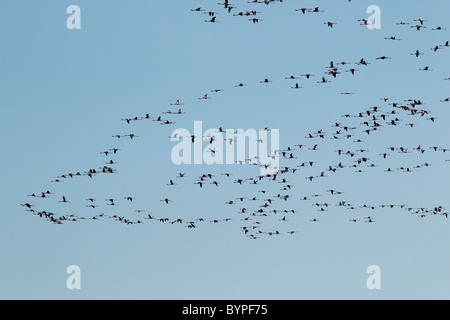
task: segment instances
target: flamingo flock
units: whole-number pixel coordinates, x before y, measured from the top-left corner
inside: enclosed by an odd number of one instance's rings
[[[108,219],[126,225],[157,223],[166,224],[194,229],[206,224],[235,223],[246,237],[253,239],[285,235],[291,236],[299,232],[290,222],[294,215],[302,215],[308,223],[318,223],[327,218],[327,212],[340,208],[349,213],[344,219],[350,223],[377,223],[377,213],[390,210],[402,210],[419,218],[434,217],[448,218],[448,212],[443,204],[436,204],[431,207],[415,207],[406,203],[378,202],[371,203],[355,201],[348,197],[346,191],[329,185],[328,181],[331,176],[343,174],[361,176],[366,172],[376,172],[381,175],[413,174],[435,165],[449,165],[450,145],[420,144],[386,145],[380,150],[372,150],[365,143],[366,139],[387,131],[403,133],[409,130],[419,130],[422,125],[439,123],[440,117],[434,115],[429,105],[450,103],[450,97],[441,97],[434,101],[424,101],[417,97],[408,96],[404,98],[382,97],[354,113],[343,113],[339,118],[299,137],[296,144],[283,146],[274,156],[279,158],[281,164],[276,174],[239,176],[229,168],[218,175],[207,171],[195,177],[181,171],[175,176],[168,176],[164,187],[168,195],[158,201],[169,211],[175,200],[171,196],[189,188],[200,194],[206,189],[213,189],[218,195],[225,184],[241,195],[216,204],[224,208],[230,214],[224,218],[189,217],[182,216],[171,218],[150,208],[139,207],[137,197],[131,194],[119,195],[107,195],[102,198],[91,197],[80,199],[58,192],[58,184],[80,179],[94,180],[98,177],[120,174],[118,156],[127,150],[114,146],[114,141],[125,140],[127,144],[135,144],[142,136],[133,124],[141,121],[159,130],[170,129],[186,115],[185,103],[175,97],[162,112],[134,115],[120,119],[127,133],[112,133],[111,147],[98,150],[103,160],[90,168],[64,172],[50,180],[54,185],[54,189],[36,191],[27,195],[27,199],[21,204],[27,212],[54,224]],[[392,56],[384,55],[370,59],[365,57],[359,60],[324,63],[322,70],[304,70],[276,78],[250,79],[230,83],[228,88],[208,89],[193,97],[200,103],[212,104],[216,95],[236,92],[243,93],[248,86],[266,86],[269,91],[273,82],[282,83],[288,89],[304,89],[308,86],[322,86],[326,89],[331,82],[339,82],[342,77],[356,77],[370,68],[394,60]],[[418,18],[395,23],[401,28],[409,26],[412,32],[445,31],[445,26],[430,27],[427,19]],[[237,7],[226,0],[218,4],[224,8],[225,12],[235,17],[247,17],[253,24],[262,21],[258,16],[263,9],[237,12]],[[419,48],[409,54],[416,58],[426,60],[427,55],[448,51],[449,42],[445,40],[431,48]],[[207,14],[209,18],[204,22],[217,23],[218,11],[200,8],[192,8],[191,12]],[[340,159],[334,163],[323,163],[315,160],[315,153],[335,154]],[[133,207],[134,215],[111,213],[110,208],[126,204]],[[45,209],[49,201],[55,201],[68,208],[63,213]],[[296,8],[302,15],[323,13],[324,8]],[[248,4],[271,5],[284,2],[281,0],[251,0]],[[77,213],[71,211],[70,204],[81,202],[86,209]],[[194,143],[196,139],[209,139],[211,144],[214,138],[191,135],[185,138]],[[308,192],[308,185],[318,182],[321,192]],[[442,158],[441,163],[431,163],[429,153]],[[255,165],[257,159],[247,159],[237,165]],[[433,73],[434,69],[426,65],[417,71]],[[414,159],[414,165],[398,164],[392,158],[399,162]],[[396,35],[383,37],[389,40],[402,41]],[[326,21],[327,26],[334,29],[336,22]],[[354,95],[356,92],[341,92],[342,95]],[[359,19],[362,25],[367,25],[367,19]],[[225,132],[220,125],[217,132]],[[207,152],[216,153],[212,147]],[[169,135],[169,140],[177,136]],[[225,142],[232,144],[233,140]]]

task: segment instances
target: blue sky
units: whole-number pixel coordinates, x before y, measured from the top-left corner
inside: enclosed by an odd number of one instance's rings
[[[286,1],[264,5],[235,0],[235,13],[256,8],[260,23],[249,22],[247,17],[231,16],[219,5],[205,1],[0,1],[0,115],[1,148],[0,297],[4,299],[439,299],[449,299],[449,221],[442,215],[419,217],[399,207],[350,210],[333,206],[340,200],[359,205],[403,204],[415,208],[449,207],[449,152],[434,152],[429,146],[450,147],[448,122],[450,103],[439,102],[449,96],[449,47],[433,52],[430,48],[450,40],[448,31],[431,31],[438,26],[447,27],[450,5],[444,1],[345,1]],[[263,182],[259,186],[233,184],[234,179],[256,177],[260,170],[256,166],[222,165],[174,165],[169,157],[174,144],[168,137],[174,129],[183,128],[192,131],[195,120],[203,121],[203,128],[279,128],[281,149],[298,144],[319,144],[319,151],[296,150],[296,160],[280,160],[281,165],[292,167],[306,161],[316,161],[318,166],[285,176],[295,187],[287,193],[293,198],[283,204],[278,198],[272,208],[298,210],[281,223],[282,213],[262,218],[261,231],[298,231],[292,235],[262,236],[253,241],[243,234],[241,204],[225,205],[239,196],[260,196],[257,190],[268,189],[271,196],[282,192],[278,183]],[[157,217],[209,220],[231,218],[229,222],[199,224],[194,230],[181,225],[146,220],[142,225],[126,225],[108,218],[55,225],[26,211],[20,204],[31,202],[39,209],[90,217],[100,212],[142,219],[134,210],[140,208]],[[386,126],[366,136],[359,118],[342,118],[343,114],[357,114],[377,105],[385,112],[394,109],[388,103],[406,104],[406,99],[420,99],[431,113],[423,117],[399,112],[400,126]],[[368,149],[373,168],[347,168],[312,182],[304,179],[340,162],[351,164],[354,159],[336,154],[335,149]],[[321,129],[330,134],[336,121],[358,127],[354,133],[365,140],[360,146],[351,139],[310,141],[305,136]],[[173,110],[176,99],[183,101],[183,115],[166,116],[177,123],[167,126],[151,121],[138,121],[128,124],[120,119]],[[62,174],[96,168],[112,158],[116,163],[117,174],[75,178],[59,183],[50,182]],[[365,9],[374,3],[381,8],[381,30],[369,30],[356,20],[369,17]],[[73,264],[80,266],[82,290],[66,289],[66,267]],[[381,267],[382,290],[368,290],[366,268],[375,264]],[[73,3],[81,8],[81,30],[68,30],[66,8]],[[221,186],[207,185],[201,189],[193,182],[203,173],[213,173]],[[311,204],[299,198],[319,193],[318,202],[334,204],[324,213]],[[336,79],[324,73],[331,62],[348,61],[352,66],[342,66]],[[426,162],[432,165],[407,174],[398,170],[387,174],[384,169],[415,166]],[[209,15],[189,10],[198,7],[219,12],[216,23],[205,23]],[[379,156],[391,146],[407,147],[411,154],[392,153],[386,160]],[[56,193],[49,199],[34,199],[26,196],[48,190]],[[301,14],[294,9],[318,6],[326,12]],[[96,197],[99,211],[87,208],[85,198]],[[137,133],[136,140],[114,139],[111,135]],[[315,74],[311,79],[285,80],[289,75]],[[426,18],[426,29],[414,30],[417,18]],[[115,147],[121,149],[113,158],[99,152]],[[116,198],[119,206],[111,209],[105,199]],[[345,193],[332,197],[325,191],[332,188]],[[362,58],[371,63],[367,67],[353,65]],[[427,150],[423,155],[412,149],[420,145]],[[364,223],[367,215],[373,215],[376,223]],[[322,75],[333,82],[317,84]],[[345,71],[352,67],[359,69],[354,76]],[[338,22],[332,29],[323,24],[328,21]],[[418,50],[426,54],[416,58],[410,54]],[[71,203],[58,203],[64,194]],[[132,204],[123,199],[128,196],[137,198]],[[226,171],[234,175],[228,179],[220,175]],[[177,186],[166,186],[170,179],[177,181]],[[167,198],[174,200],[167,205],[159,200]],[[297,81],[303,89],[290,89]],[[199,100],[207,92],[213,99]],[[384,40],[393,35],[402,41]],[[411,122],[418,124],[412,129],[404,124]],[[431,116],[438,118],[434,123],[425,119]],[[174,178],[182,171],[187,178]],[[260,84],[266,77],[274,82]],[[428,65],[433,71],[418,70]],[[411,25],[395,25],[402,20]],[[384,55],[391,59],[375,60]],[[235,88],[241,82],[248,86]],[[224,92],[211,93],[214,88]]]

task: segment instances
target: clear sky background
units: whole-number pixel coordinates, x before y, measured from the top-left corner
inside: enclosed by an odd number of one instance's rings
[[[450,103],[439,102],[450,96],[449,47],[434,52],[430,49],[450,39],[449,31],[431,31],[438,26],[449,28],[449,1],[301,1],[287,0],[267,5],[234,0],[235,12],[257,9],[260,23],[251,23],[248,18],[229,15],[216,1],[0,1],[0,203],[0,299],[437,299],[450,299],[450,221],[441,215],[420,217],[401,208],[352,210],[334,207],[323,213],[299,198],[321,193],[320,203],[344,201],[357,205],[404,204],[413,208],[442,206],[449,211],[450,152],[433,152],[430,146],[450,147]],[[285,177],[295,186],[289,193],[293,198],[283,205],[276,201],[273,208],[298,210],[280,223],[281,213],[263,220],[261,231],[298,231],[298,233],[248,239],[241,230],[240,204],[226,206],[225,201],[256,195],[263,188],[279,194],[280,184],[263,181],[263,185],[235,184],[234,179],[258,176],[260,170],[254,166],[173,165],[169,155],[174,144],[168,137],[176,127],[193,131],[194,120],[203,120],[203,129],[269,128],[280,129],[280,147],[319,143],[319,151],[299,150],[295,160],[280,160],[280,164],[292,167],[313,159],[319,166]],[[157,217],[209,220],[231,218],[229,222],[199,224],[195,229],[147,220],[142,225],[126,225],[107,218],[56,225],[29,213],[20,204],[32,202],[36,209],[90,216],[101,212],[141,218],[134,210],[143,209]],[[390,102],[419,98],[431,113],[423,117],[403,114],[400,126],[386,126],[367,136],[358,118],[341,118],[343,114],[356,114],[376,105],[391,111]],[[352,165],[352,159],[337,156],[336,149],[354,150],[362,147],[370,150],[369,157],[376,168],[344,169],[312,182],[304,179],[342,161]],[[354,133],[365,140],[361,145],[345,140],[311,141],[304,136],[322,129],[330,134],[336,121],[359,127]],[[152,121],[138,121],[128,124],[120,119],[165,112],[179,98],[185,115],[165,116],[177,123],[167,127]],[[50,182],[61,174],[97,168],[112,158],[116,161],[117,174],[75,178],[61,183]],[[317,84],[331,62],[356,62],[363,58],[370,63],[351,76],[345,65],[336,79],[326,74],[331,83]],[[374,3],[381,8],[381,30],[369,30],[356,20],[369,17],[365,9]],[[66,267],[75,264],[81,267],[81,290],[66,289]],[[81,30],[68,30],[66,8],[73,3],[81,8]],[[381,267],[381,290],[369,290],[366,286],[368,265]],[[193,183],[202,173],[212,173],[221,184],[200,188]],[[426,163],[432,165],[406,173],[399,171],[389,174],[383,170]],[[385,160],[380,155],[390,146],[410,148],[410,154],[394,153]],[[198,7],[219,12],[216,23],[205,23],[209,15],[189,10]],[[36,199],[26,196],[48,190],[56,193],[49,199]],[[318,6],[326,12],[302,14],[294,9]],[[95,211],[85,206],[87,197],[95,197],[100,207]],[[112,138],[112,134],[138,134],[136,141]],[[115,157],[107,157],[99,152],[115,147],[122,149]],[[411,27],[419,17],[428,20],[420,32]],[[286,80],[289,75],[314,74],[312,79]],[[118,208],[110,208],[104,199],[117,198]],[[331,188],[345,192],[333,198],[325,191]],[[423,155],[411,150],[419,145],[428,150]],[[126,195],[137,198],[132,204],[123,200]],[[367,215],[374,216],[375,223],[364,223]],[[418,49],[425,54],[417,58],[410,54]],[[326,21],[337,21],[332,29],[324,25]],[[186,173],[186,179],[175,179],[179,172]],[[71,203],[58,203],[64,194]],[[291,90],[296,81],[304,89]],[[170,179],[179,183],[175,186],[166,186]],[[167,198],[174,200],[167,205],[159,200]],[[213,99],[199,100],[207,92]],[[402,41],[384,40],[393,35]],[[404,124],[411,122],[418,124],[412,129]],[[220,176],[225,172],[233,173],[231,178]],[[438,118],[434,123],[425,119],[431,116]],[[274,82],[260,84],[266,77]],[[433,71],[418,70],[428,65]],[[402,20],[411,25],[395,25]],[[384,55],[392,59],[375,60]],[[235,88],[241,82],[248,86]],[[385,103],[380,98],[392,98]]]

